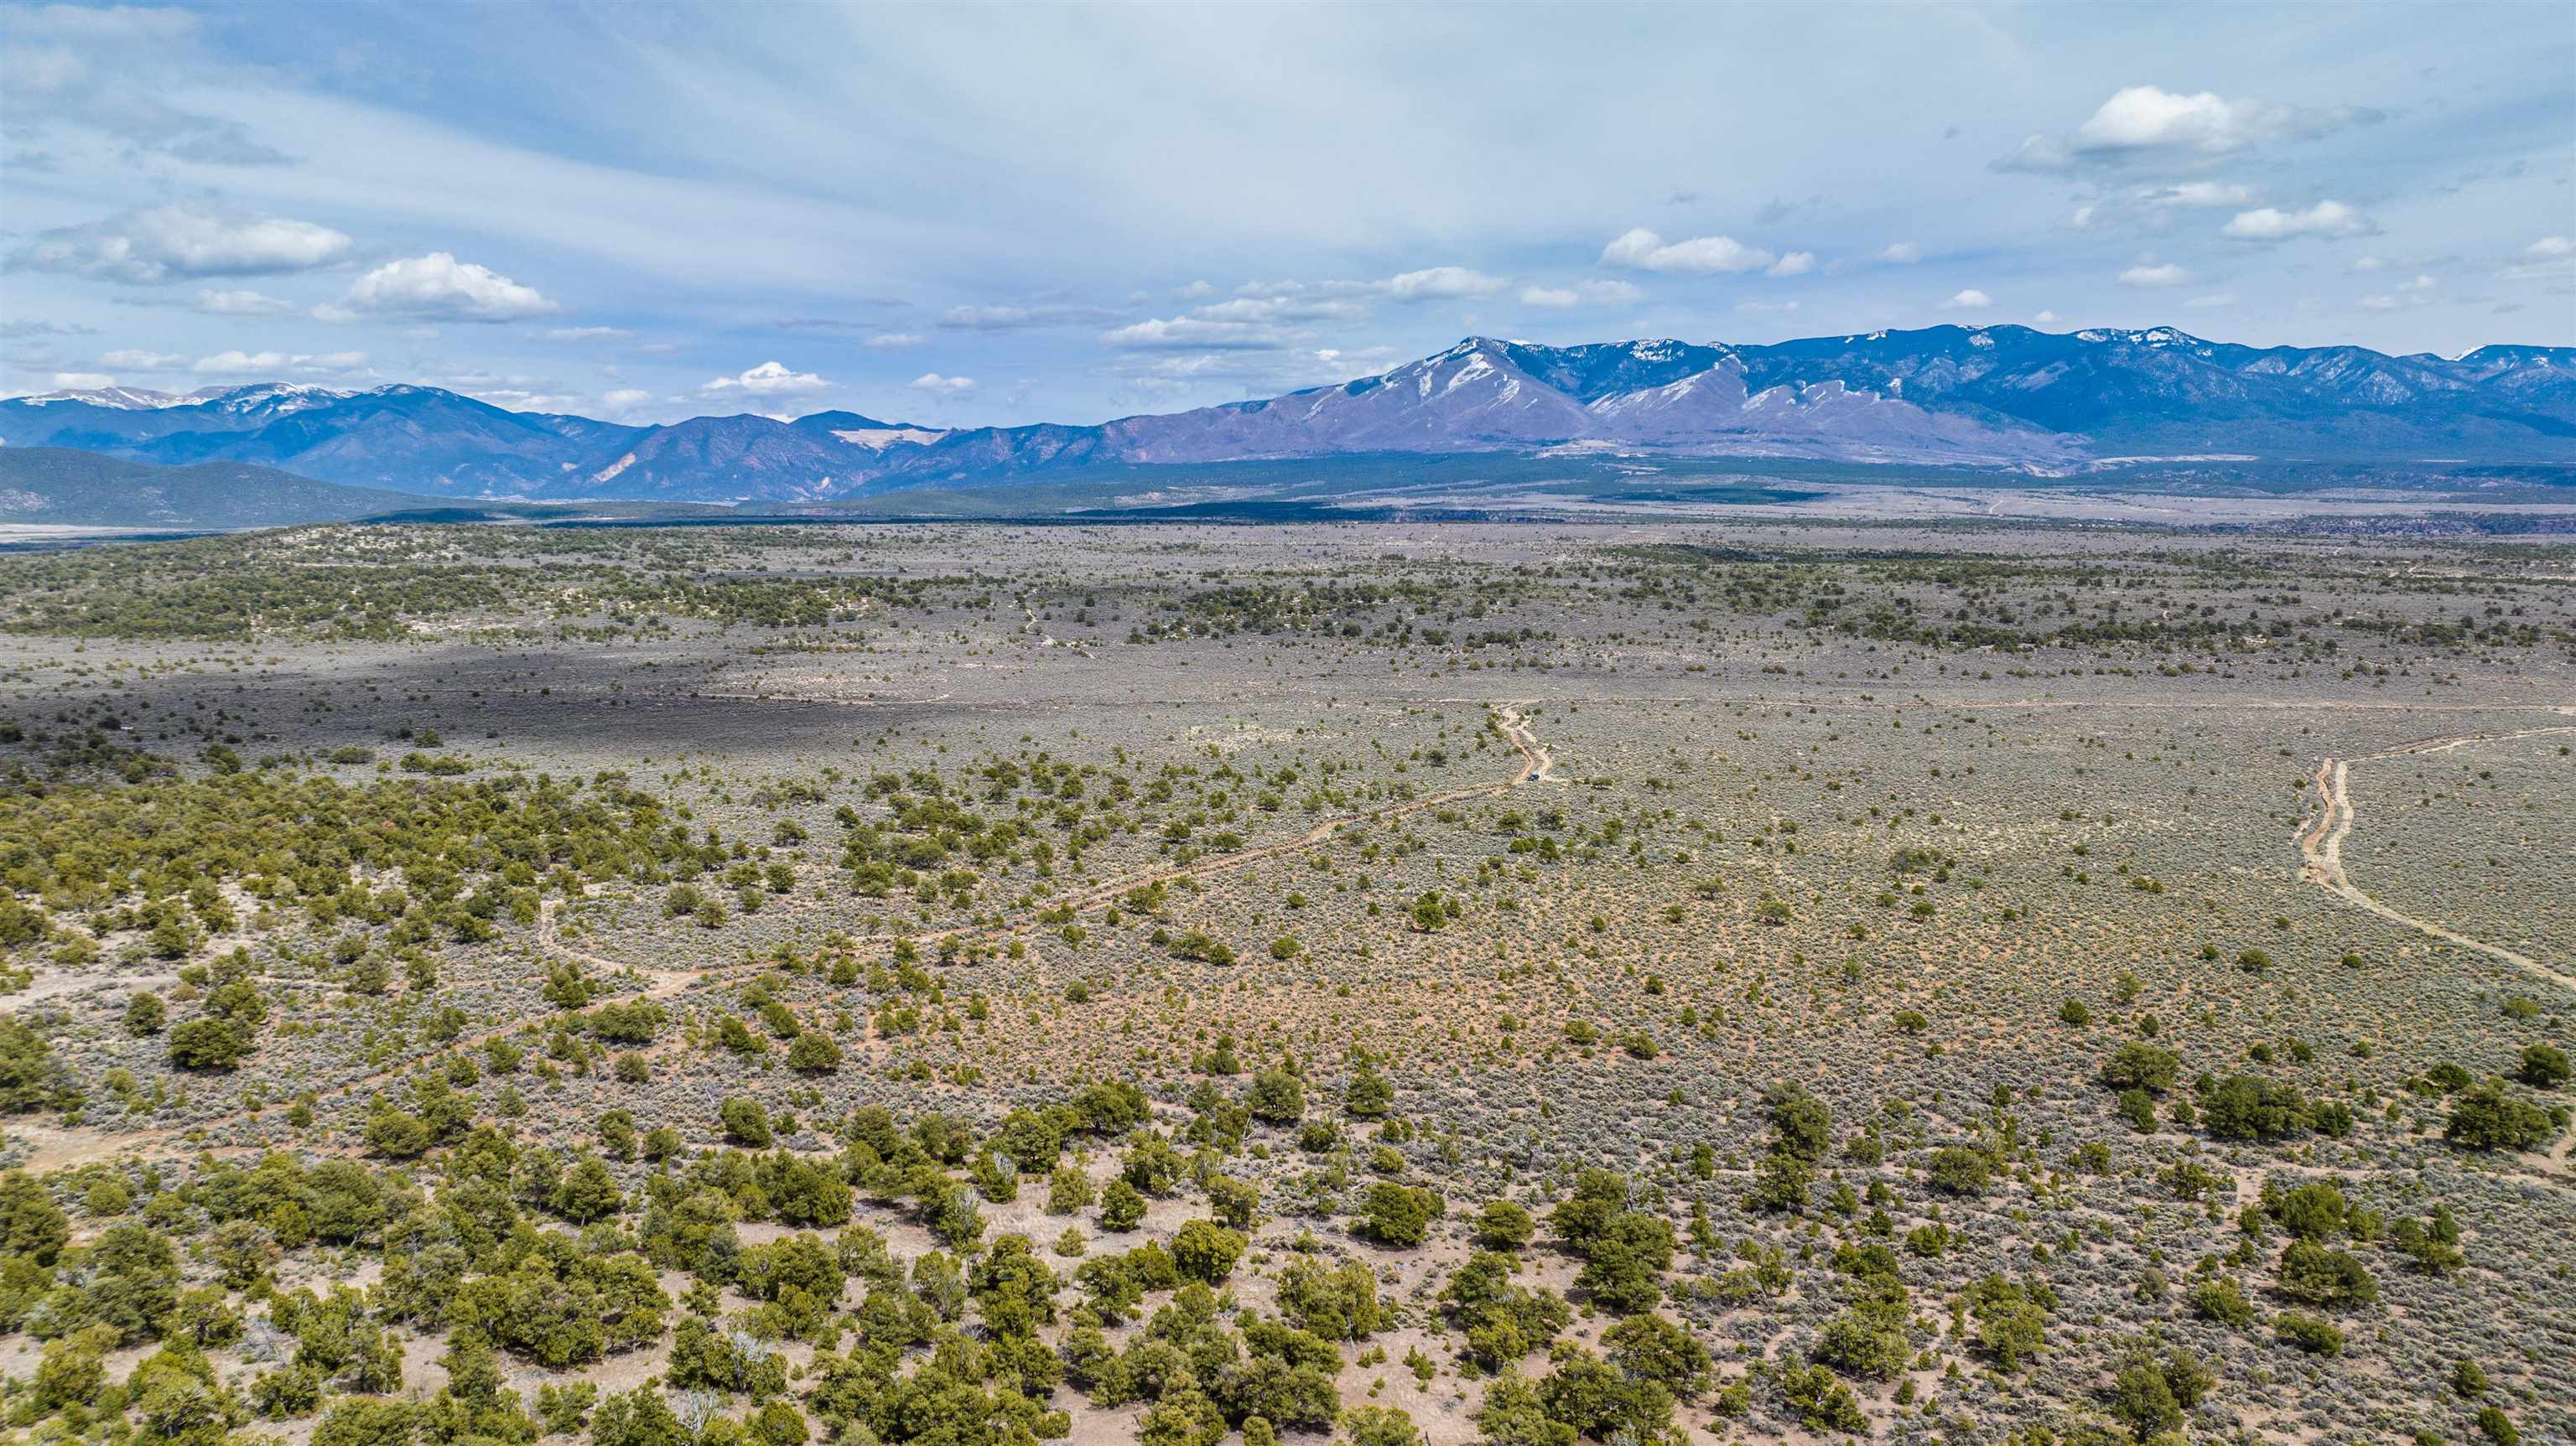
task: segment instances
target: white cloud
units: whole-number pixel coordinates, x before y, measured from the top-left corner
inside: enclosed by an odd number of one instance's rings
[[[2269,206],[2239,213],[2222,228],[2221,235],[2235,239],[2257,241],[2279,241],[2305,236],[2344,237],[2371,233],[2371,224],[2350,206],[2334,200],[2321,200],[2305,210],[2287,212]]]
[[[2147,192],[2146,199],[2152,203],[2167,206],[2194,208],[2214,208],[2247,204],[2252,198],[2251,189],[2241,184],[2210,182],[2187,182]]]
[[[1571,309],[1582,305],[1609,306],[1633,304],[1643,299],[1644,292],[1639,288],[1627,282],[1590,280],[1577,282],[1565,287],[1528,286],[1522,289],[1518,297],[1521,304],[1548,309]]]
[[[1992,298],[1984,291],[1974,288],[1966,288],[1957,292],[1941,304],[1942,309],[1953,310],[1981,309],[1990,307],[1994,304]]]
[[[287,362],[286,354],[274,351],[247,353],[237,349],[203,357],[194,363],[192,370],[201,374],[242,374],[283,370]]]
[[[943,314],[940,324],[947,328],[989,331],[1013,330],[1062,325],[1098,324],[1112,319],[1113,314],[1097,307],[1063,304],[1044,304],[1033,306],[1002,305],[953,307]]]
[[[926,339],[921,335],[914,333],[892,332],[875,333],[865,339],[861,344],[869,350],[882,351],[905,349],[922,345]]]
[[[1920,261],[1923,253],[1919,244],[1908,241],[1890,243],[1877,255],[1879,260],[1893,264],[1910,265]]]
[[[2422,292],[2431,290],[2438,285],[2437,279],[2427,274],[2419,274],[2410,280],[2400,284],[2398,289],[2403,292]]]
[[[1769,302],[1757,300],[1748,300],[1737,303],[1734,309],[1741,313],[1765,314],[1774,313],[1793,313],[1800,309],[1800,303],[1795,300],[1780,302]]]
[[[2230,102],[2209,91],[2183,95],[2150,84],[2119,89],[2073,133],[2074,150],[2083,151],[2122,151],[2174,147],[2218,154],[2238,150],[2278,128],[2283,113],[2255,102]]]
[[[583,404],[584,398],[566,394],[539,392],[513,386],[468,393],[478,399],[508,410],[527,412],[565,412]]]
[[[349,351],[319,354],[283,353],[273,350],[250,353],[235,349],[199,358],[189,369],[195,373],[209,375],[237,375],[270,374],[287,371],[311,374],[343,372],[363,366],[368,358],[365,352]]]
[[[8,44],[0,49],[0,92],[9,95],[13,141],[59,140],[68,132],[93,130],[116,147],[118,160],[156,177],[167,177],[174,165],[268,166],[286,163],[290,158],[255,140],[242,122],[183,109],[173,103],[175,96],[208,94],[197,85],[200,18],[175,7],[27,5],[10,7]],[[46,153],[27,149],[12,157],[14,163],[47,159]]]
[[[2078,167],[2200,162],[2245,151],[2258,143],[2281,138],[2312,139],[2349,126],[2384,119],[2382,111],[2353,107],[2299,109],[2249,100],[2229,100],[2209,91],[2184,94],[2148,84],[2120,88],[2070,134],[2030,133],[2015,151],[1991,163],[1993,171],[2067,172]]]
[[[2541,237],[2519,253],[2524,259],[2505,266],[2496,273],[2499,279],[2514,283],[2536,281],[2562,282],[2576,276],[2576,243],[2561,234]]]
[[[559,342],[575,342],[624,339],[635,335],[631,330],[605,325],[553,328],[541,333],[544,340]]]
[[[197,292],[194,304],[197,310],[220,315],[242,315],[275,314],[293,310],[293,303],[249,289],[208,289]]]
[[[936,372],[928,372],[907,384],[913,389],[945,395],[959,395],[974,390],[977,384],[974,378],[961,376],[946,376]]]
[[[1304,296],[1292,293],[1270,296],[1243,296],[1195,308],[1190,315],[1199,321],[1238,325],[1264,325],[1282,322],[1365,319],[1371,312],[1364,300]]]
[[[2171,263],[2142,263],[2123,270],[2118,279],[2122,284],[2135,287],[2166,287],[2184,284],[2191,278],[2182,266]]]
[[[2059,320],[2058,316],[2051,310],[2044,310],[2033,315],[2033,322],[2042,325],[2056,324]]]
[[[753,395],[791,394],[823,390],[831,384],[817,374],[796,372],[773,360],[748,369],[734,376],[713,378],[698,389],[703,395],[738,391]]]
[[[2070,217],[2070,224],[2077,229],[2089,229],[2094,219],[2096,208],[2091,205],[2085,205],[2077,208]]]
[[[1337,368],[1381,366],[1407,359],[1400,349],[1390,346],[1380,345],[1356,349],[1323,348],[1315,350],[1311,355],[1320,363]]]
[[[2188,309],[2219,309],[2233,306],[2236,302],[2236,297],[2229,293],[2215,293],[2191,297],[2182,303]]]
[[[608,410],[615,413],[625,413],[651,402],[654,394],[646,390],[629,388],[612,390],[606,394],[603,400]]]
[[[1786,252],[1779,260],[1766,269],[1766,275],[1777,277],[1794,277],[1814,270],[1818,260],[1813,252]]]
[[[1746,246],[1724,235],[1693,238],[1668,244],[1657,232],[1643,227],[1631,229],[1608,244],[1600,255],[1600,264],[1663,273],[1694,274],[1738,273],[1759,270],[1774,265],[1778,258],[1768,250]]]
[[[84,226],[42,232],[12,257],[12,264],[34,270],[68,273],[138,284],[160,283],[183,278],[263,274],[304,270],[333,263],[351,251],[352,238],[332,228],[284,218],[243,217],[181,204],[131,211]]]
[[[1176,289],[1172,294],[1174,300],[1191,301],[1203,300],[1216,294],[1216,288],[1204,280],[1196,280]]]
[[[1296,282],[1252,282],[1239,288],[1235,296],[1193,308],[1186,316],[1150,318],[1102,332],[1103,344],[1130,350],[1199,350],[1245,352],[1285,348],[1306,338],[1292,329],[1295,324],[1322,321],[1347,322],[1367,320],[1378,301],[1412,302],[1485,296],[1510,284],[1505,280],[1461,267],[1443,265],[1370,282],[1331,281],[1312,288]]]
[[[100,364],[116,369],[154,372],[171,370],[181,365],[185,359],[177,355],[137,349],[123,349],[106,352],[99,357]]]
[[[1164,319],[1149,319],[1102,333],[1103,343],[1114,347],[1148,349],[1189,349],[1202,348],[1236,350],[1266,349],[1282,344],[1278,334],[1266,328],[1236,321],[1210,320],[1195,316]]]
[[[2360,273],[2374,272],[2382,268],[2385,263],[2381,258],[2371,254],[2354,259],[2350,267],[2353,272]]]
[[[460,262],[446,251],[390,262],[367,273],[352,285],[346,301],[360,311],[441,317],[454,320],[503,321],[552,312],[560,308],[537,291],[474,263]]]
[[[53,385],[57,390],[95,391],[113,386],[115,382],[114,376],[98,373],[70,372],[55,372],[53,376]]]
[[[1399,302],[1486,297],[1497,293],[1509,286],[1506,280],[1459,266],[1445,265],[1398,274],[1377,285],[1384,295]]]

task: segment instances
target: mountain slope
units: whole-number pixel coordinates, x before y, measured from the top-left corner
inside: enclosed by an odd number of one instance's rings
[[[936,439],[940,433],[881,422],[850,412],[829,412],[785,423],[753,414],[695,418],[676,424],[642,430],[613,458],[574,477],[551,479],[540,489],[545,495],[612,495],[629,498],[729,498],[795,500],[822,497],[857,486],[888,447],[915,446]]]
[[[561,415],[515,413],[432,387],[394,386],[353,393],[283,383],[179,395],[121,389],[0,401],[0,440],[170,463],[221,459],[271,465],[328,481],[441,496],[805,501],[1108,465],[1196,464],[1376,454],[1593,451],[1972,466],[2055,473],[2138,456],[2246,456],[2299,461],[2576,463],[2576,347],[2488,346],[2455,358],[2386,355],[2355,347],[2257,348],[2208,341],[2171,328],[2044,333],[2020,326],[1937,327],[1736,346],[1654,340],[1553,347],[1478,337],[1375,376],[1265,399],[1087,425],[1046,424],[942,431],[833,411],[788,422],[745,414],[642,427]]]
[[[1888,392],[1939,410],[2080,435],[2113,450],[2220,451],[2332,457],[2398,449],[2468,449],[2503,456],[2530,456],[2576,417],[2576,348],[2486,348],[2455,361],[2427,355],[2393,357],[2356,347],[2260,349],[2206,341],[2171,328],[2050,334],[2017,325],[1810,339],[1741,350],[1749,376],[1761,384],[1832,379],[1856,390]]]
[[[418,506],[419,498],[406,494],[340,486],[237,462],[211,462],[171,467],[132,462],[74,449],[0,446],[0,523],[133,528],[224,529],[347,520]]]

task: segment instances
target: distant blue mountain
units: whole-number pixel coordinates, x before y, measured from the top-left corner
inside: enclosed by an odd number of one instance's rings
[[[1937,327],[1739,346],[1648,340],[1557,348],[1479,337],[1375,376],[1273,398],[1095,424],[940,430],[831,411],[787,422],[746,414],[640,427],[564,415],[512,412],[432,387],[397,386],[350,392],[278,383],[173,395],[126,389],[45,394],[0,402],[0,442],[74,448],[151,462],[245,461],[335,483],[442,496],[604,497],[702,501],[819,499],[930,485],[979,484],[1100,464],[1210,463],[1376,453],[1569,452],[1802,458],[2064,471],[2136,457],[2246,456],[2278,461],[2576,462],[2576,347],[2488,346],[2455,358],[2387,355],[2356,347],[2254,348],[2204,340],[2171,328],[2046,333],[2019,326]]]

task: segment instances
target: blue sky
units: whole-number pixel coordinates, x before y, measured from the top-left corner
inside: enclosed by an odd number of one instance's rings
[[[1091,420],[1239,399],[1376,371],[1478,332],[1560,343],[1651,336],[1739,342],[1945,322],[2175,326],[2218,339],[2452,352],[2489,341],[2576,342],[2576,25],[2563,5],[1163,6],[529,4],[234,4],[199,8],[0,6],[0,390],[115,383],[172,390],[277,377],[346,387],[421,381],[513,406],[637,420],[839,407],[937,425]]]

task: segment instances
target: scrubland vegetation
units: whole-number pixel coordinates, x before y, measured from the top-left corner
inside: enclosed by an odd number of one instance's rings
[[[28,1443],[345,1446],[965,1446],[1032,1441],[1536,1446],[1837,1439],[2087,1446],[2207,1439],[2514,1444],[2576,1434],[2569,1054],[2576,960],[2576,574],[2563,547],[2087,531],[1367,526],[1274,528],[328,528],[0,560],[0,1419]],[[2351,815],[2339,858],[2373,913],[2302,873],[2327,759],[2343,761]]]

